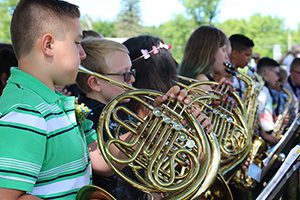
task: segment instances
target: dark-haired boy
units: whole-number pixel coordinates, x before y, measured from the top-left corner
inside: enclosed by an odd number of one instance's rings
[[[260,134],[264,140],[271,144],[275,144],[279,141],[271,134],[274,128],[275,122],[276,121],[275,116],[276,116],[275,112],[280,103],[276,101],[272,92],[272,89],[276,88],[276,85],[279,80],[280,67],[279,63],[272,59],[267,57],[264,57],[259,60],[257,64],[257,71],[259,75],[261,75],[265,83],[265,84],[259,94],[258,99],[258,108],[257,112],[260,129]]]
[[[229,37],[229,39],[232,50],[230,56],[230,62],[235,66],[238,68],[243,68],[247,66],[249,62],[252,55],[252,51],[254,46],[254,42],[249,38],[246,36],[242,34],[234,34]],[[235,77],[233,77],[233,87],[236,88],[237,93],[238,91],[239,96],[243,98],[244,96],[245,84],[244,82],[240,80]]]

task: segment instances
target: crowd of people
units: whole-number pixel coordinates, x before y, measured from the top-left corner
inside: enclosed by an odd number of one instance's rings
[[[283,124],[288,127],[296,117],[299,111],[300,85],[300,60],[296,46],[280,61],[253,53],[254,41],[241,33],[234,34],[229,37],[220,29],[211,25],[203,25],[194,30],[186,43],[182,59],[179,63],[173,58],[170,50],[171,46],[165,43],[161,38],[149,35],[141,35],[127,39],[123,44],[103,38],[103,35],[92,30],[82,30],[79,19],[80,13],[78,6],[64,1],[48,0],[20,0],[13,13],[11,27],[12,48],[5,48],[0,50],[0,133],[0,199],[14,200],[57,199],[75,199],[77,193],[83,186],[91,184],[101,187],[117,199],[148,199],[154,196],[159,200],[164,194],[149,195],[130,184],[114,172],[101,153],[98,140],[99,118],[107,104],[125,92],[124,88],[117,86],[92,74],[78,73],[79,66],[130,87],[141,89],[148,89],[160,92],[163,95],[155,99],[155,104],[160,105],[172,99],[186,106],[191,106],[192,97],[186,89],[178,86],[179,76],[189,78],[195,81],[208,81],[229,85],[239,95],[243,102],[247,101],[247,84],[229,71],[224,63],[231,63],[235,71],[251,78],[260,89],[257,93],[257,107],[252,107],[256,112],[257,128],[254,134],[261,137],[271,147],[278,143],[279,139],[273,133],[279,116],[288,108],[288,115],[284,116]],[[189,110],[207,134],[212,134],[214,124],[200,107],[194,106]],[[151,114],[149,107],[124,101],[124,106],[135,110],[140,118],[144,118]],[[117,163],[117,168],[124,174],[133,180],[138,179],[132,169],[125,164]],[[76,104],[83,104],[89,108],[89,114],[81,120],[76,119]],[[245,198],[254,198],[258,193],[247,195],[237,187],[231,186],[233,198],[238,199],[242,193]],[[113,144],[109,149],[117,157],[126,159],[127,155]],[[124,141],[132,141],[133,132],[124,130],[119,137]],[[111,121],[108,129],[113,132],[117,129],[117,122]],[[240,169],[247,170],[250,160],[246,158]],[[299,143],[299,139],[295,136],[290,147]],[[287,90],[291,93],[293,99],[288,100]],[[255,60],[255,67],[249,65],[251,59]],[[134,120],[125,114],[123,120]],[[210,87],[202,87],[208,91],[215,90]]]

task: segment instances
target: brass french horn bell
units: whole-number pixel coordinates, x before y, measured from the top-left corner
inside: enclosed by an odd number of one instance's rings
[[[165,199],[185,199],[198,198],[209,188],[216,176],[218,171],[218,165],[220,158],[220,154],[217,140],[214,134],[206,134],[197,120],[188,110],[189,106],[182,104],[174,99],[170,99],[160,105],[156,105],[155,98],[164,94],[156,91],[141,89],[136,89],[127,85],[108,78],[102,75],[80,67],[79,72],[88,74],[107,81],[128,91],[126,91],[110,101],[105,107],[100,116],[98,126],[98,143],[103,157],[114,172],[135,187],[147,193],[162,193]],[[123,102],[129,101],[141,105],[149,110],[149,114],[145,116],[141,116],[134,110],[125,106]],[[121,170],[120,171],[118,165],[125,165],[131,168],[138,180],[125,176]],[[119,149],[123,154],[121,158],[112,152],[112,146]],[[130,132],[131,136],[128,140],[121,139],[122,132]],[[116,128],[113,130],[109,129],[112,122],[116,123]],[[124,120],[121,116],[125,114],[129,117]],[[105,134],[109,140],[104,140]]]
[[[77,194],[76,199],[77,200],[116,200],[113,196],[103,189],[99,187],[92,185],[89,185],[82,187]]]

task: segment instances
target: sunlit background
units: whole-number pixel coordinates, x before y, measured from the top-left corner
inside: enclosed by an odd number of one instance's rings
[[[84,29],[92,29],[99,32],[107,38],[112,38],[120,42],[129,37],[141,34],[149,34],[160,37],[167,43],[171,44],[173,48],[173,56],[180,62],[183,50],[188,37],[194,29],[204,24],[212,24],[225,32],[228,37],[232,34],[237,33],[242,33],[254,40],[255,44],[254,52],[258,53],[263,56],[269,56],[279,60],[290,48],[294,44],[300,44],[300,15],[298,11],[300,7],[300,1],[294,0],[218,0],[67,0],[70,2],[78,5],[82,13],[81,22]],[[9,25],[12,11],[18,0],[0,0],[0,42],[5,43],[10,43]]]
[[[265,15],[277,16],[283,18],[287,28],[295,29],[300,21],[299,9],[300,7],[300,1],[294,0],[287,0],[285,1],[279,0],[221,0],[218,7],[219,7],[216,19],[219,23],[229,19],[239,19],[243,18],[247,19],[252,15],[258,13]],[[185,8],[182,3],[182,0],[140,0],[141,22],[147,26],[156,25],[156,26],[164,23],[168,21],[177,14],[185,14]],[[94,19],[99,19],[112,21],[116,19],[117,14],[120,12],[122,0],[67,0],[79,6],[83,14],[87,14]]]

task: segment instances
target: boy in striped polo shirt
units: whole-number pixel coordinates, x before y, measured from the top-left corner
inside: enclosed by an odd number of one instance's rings
[[[19,67],[11,69],[11,76],[0,100],[0,199],[50,199],[74,199],[78,190],[83,186],[91,183],[91,160],[94,170],[106,174],[112,174],[111,170],[104,161],[97,145],[95,132],[92,128],[92,122],[86,120],[79,126],[76,120],[74,109],[74,97],[66,97],[55,91],[54,85],[66,85],[74,82],[78,71],[78,67],[85,54],[81,46],[82,31],[79,20],[80,14],[78,7],[65,1],[51,0],[20,0],[14,12],[11,24],[11,31],[12,41],[17,58]]]
[[[102,157],[97,144],[95,132],[90,121],[85,120],[78,126],[74,111],[74,97],[65,97],[55,90],[55,85],[67,85],[75,81],[81,60],[86,57],[81,45],[82,32],[79,20],[80,14],[78,7],[65,1],[53,0],[20,0],[13,14],[11,25],[11,36],[19,68],[11,69],[11,75],[0,99],[0,199],[28,199],[32,200],[39,199],[74,199],[78,190],[83,186],[91,183],[91,162],[94,171],[100,175],[109,176],[114,174]],[[169,96],[175,96],[180,101],[188,103],[192,100],[187,96],[187,92],[174,87],[158,100],[162,102]],[[113,152],[118,156],[122,156],[122,152]],[[124,140],[129,135],[125,133]]]
[[[18,61],[19,67],[11,69],[11,76],[1,98],[0,103],[0,199],[22,199],[31,197],[35,199],[41,198],[74,199],[78,189],[91,182],[91,164],[87,144],[93,145],[96,137],[89,121],[83,122],[81,130],[76,121],[74,110],[74,97],[67,97],[55,92],[54,84],[67,84],[75,80],[80,61],[86,56],[80,44],[82,35],[81,27],[79,21],[80,13],[78,7],[63,1],[49,0],[20,0],[14,12],[11,24],[11,31],[12,41]]]

